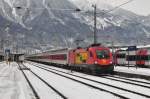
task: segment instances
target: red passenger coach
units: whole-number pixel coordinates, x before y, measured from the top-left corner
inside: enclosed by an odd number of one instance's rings
[[[66,60],[67,57],[66,54],[60,54],[56,55],[50,55],[49,54],[48,59],[53,60]]]
[[[137,66],[146,67],[150,67],[150,50],[149,49],[141,48],[142,49],[138,49],[136,55],[137,53],[137,59],[136,64]]]
[[[30,57],[27,57],[28,60],[40,62],[45,63],[54,64],[63,65],[67,65],[68,63],[67,59],[68,60],[67,56],[68,54],[68,49],[66,48],[63,49],[60,49],[48,51],[44,52],[29,56]]]

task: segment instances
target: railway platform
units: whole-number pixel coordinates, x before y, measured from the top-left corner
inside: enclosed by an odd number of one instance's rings
[[[121,66],[115,66],[114,70],[115,72],[115,74],[124,76],[131,77],[140,78],[150,80],[150,68],[145,68],[135,67]]]

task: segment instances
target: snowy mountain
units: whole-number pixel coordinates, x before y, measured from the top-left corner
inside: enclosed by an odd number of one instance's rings
[[[114,7],[107,4],[102,0],[96,1],[98,0],[0,0],[0,17],[1,23],[0,21],[1,32],[4,36],[3,38],[7,39],[11,38],[10,41],[12,41],[10,45],[22,47],[22,48],[26,47],[30,47],[38,49],[38,48],[43,50],[48,49],[52,47],[57,47],[64,46],[75,47],[75,40],[85,40],[80,44],[85,46],[93,42],[93,8],[90,6],[96,2],[98,8],[97,13],[97,32],[98,42],[105,43],[113,41],[117,44],[128,44],[133,45],[137,43],[149,42],[150,32],[150,25],[148,21],[150,18],[142,16],[139,16],[131,12],[121,9],[116,10],[108,14],[103,14]],[[74,10],[78,8],[83,9],[80,13]]]

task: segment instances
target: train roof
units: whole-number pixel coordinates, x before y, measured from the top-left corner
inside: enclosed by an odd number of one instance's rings
[[[145,48],[150,49],[150,45],[139,45],[141,46],[137,46],[137,48]]]
[[[51,52],[60,52],[58,51],[62,52],[60,51],[66,51],[70,49],[68,48],[61,48],[57,49],[53,49],[41,52],[33,54],[27,55],[30,56],[37,56],[44,53]]]
[[[44,53],[53,52],[59,52],[71,50],[82,49],[87,49],[92,47],[96,47],[94,48],[98,47],[109,48],[104,46],[103,47],[100,43],[98,44],[92,44],[89,46],[84,48],[80,47],[74,48],[65,48],[53,49],[41,52],[33,54],[27,55],[30,56],[37,56]]]

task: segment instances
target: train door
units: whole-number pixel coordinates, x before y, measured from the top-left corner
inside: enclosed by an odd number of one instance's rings
[[[126,65],[126,51],[125,50],[121,50],[117,52],[119,53],[116,54],[116,59],[117,65]]]
[[[150,67],[150,49],[146,49],[145,58],[144,57],[145,61],[145,65],[146,67]]]
[[[137,50],[136,46],[129,46],[126,52],[126,63],[129,67],[129,64],[131,66],[135,66],[136,64],[137,59],[137,55],[136,54]]]

